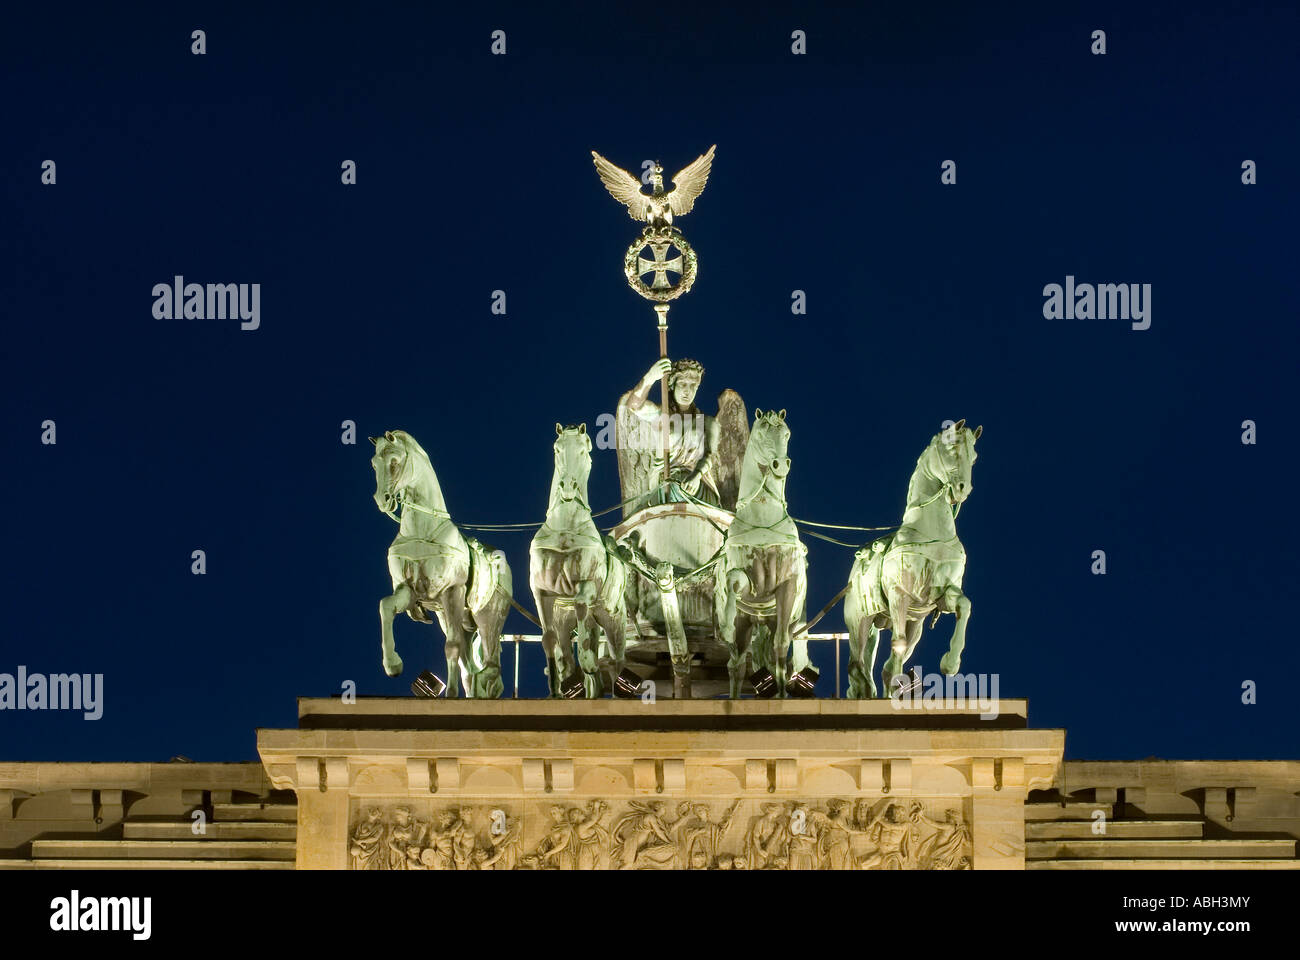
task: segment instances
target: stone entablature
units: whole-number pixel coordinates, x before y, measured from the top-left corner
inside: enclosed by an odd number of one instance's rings
[[[298,792],[298,867],[334,869],[456,865],[482,864],[510,845],[492,865],[672,867],[815,868],[1023,868],[1024,862],[1023,804],[1029,789],[1050,789],[1057,780],[1065,732],[1027,729],[1025,701],[1002,701],[995,718],[981,719],[977,708],[901,711],[886,701],[584,701],[460,701],[375,698],[348,704],[338,700],[301,700],[299,730],[259,730],[259,749],[274,787]],[[749,839],[765,814],[781,822],[763,856]],[[573,847],[578,833],[599,838]]]

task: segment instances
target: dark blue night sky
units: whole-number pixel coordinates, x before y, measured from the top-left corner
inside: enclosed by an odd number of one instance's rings
[[[293,726],[297,695],[336,695],[350,679],[362,695],[405,695],[416,671],[441,664],[441,632],[402,618],[395,627],[408,676],[389,680],[380,669],[377,602],[390,588],[384,555],[396,527],[375,509],[366,435],[403,427],[429,450],[455,520],[536,521],[545,511],[555,421],[596,423],[657,356],[653,314],[622,279],[621,253],[639,229],[600,187],[590,149],[630,169],[658,157],[671,174],[716,142],[711,182],[681,227],[700,255],[699,281],[671,312],[670,354],[702,360],[706,403],[731,386],[754,408],[789,410],[792,513],[815,521],[872,526],[897,522],[913,462],[945,418],[984,425],[972,496],[958,518],[973,609],[963,670],[999,674],[1002,696],[1029,698],[1032,725],[1064,728],[1073,759],[1296,757],[1296,435],[1297,12],[1293,5],[894,5],[866,9],[628,4],[583,8],[386,6],[75,8],[34,5],[8,12],[0,43],[4,204],[0,230],[5,546],[0,671],[103,673],[105,715],[0,711],[0,760],[253,760],[255,727]],[[180,273],[189,281],[261,283],[261,328],[245,332],[235,320],[155,320],[151,289]],[[1043,287],[1077,282],[1152,284],[1150,330],[1119,320],[1044,320]],[[853,551],[810,540],[810,611],[843,586]],[[615,456],[597,452],[590,498],[599,507],[619,500]],[[526,605],[527,533],[499,537]],[[917,666],[935,671],[952,620],[918,647]],[[539,649],[522,666],[529,695],[544,690]],[[808,54],[791,55],[791,30],[807,31]],[[957,161],[958,184],[940,185],[940,163]],[[828,695],[833,657],[814,645]],[[791,316],[793,289],[807,292],[808,315]],[[343,420],[356,421],[360,444],[340,444]],[[192,550],[206,550],[208,574],[190,574]],[[206,30],[207,54],[191,55],[191,30]],[[1090,54],[1092,30],[1106,30],[1107,55]],[[488,52],[496,28],[507,31],[507,55]],[[507,315],[490,314],[494,289],[507,291]],[[357,162],[357,185],[340,184],[342,161]],[[57,422],[57,445],[40,443],[45,419]],[[1257,163],[1258,185],[1240,182],[1245,159]],[[57,162],[57,184],[40,183],[45,159]],[[1257,422],[1258,443],[1241,443],[1245,419]],[[1090,573],[1096,549],[1107,554],[1107,575]],[[1258,703],[1242,705],[1243,682],[1256,682]],[[844,629],[838,609],[818,629]]]

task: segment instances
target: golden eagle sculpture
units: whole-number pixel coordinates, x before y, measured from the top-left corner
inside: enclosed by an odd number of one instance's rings
[[[716,144],[672,178],[673,188],[665,191],[662,165],[655,163],[651,173],[651,194],[644,193],[639,179],[606,159],[593,150],[592,154],[595,166],[606,188],[615,199],[626,206],[633,220],[648,222],[652,228],[671,225],[674,217],[688,213],[707,183]]]

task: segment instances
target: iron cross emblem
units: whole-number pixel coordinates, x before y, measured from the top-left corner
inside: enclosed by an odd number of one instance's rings
[[[668,249],[674,244],[666,241],[647,241],[646,245],[653,252],[653,260],[637,255],[638,275],[642,277],[653,272],[654,276],[649,288],[656,290],[667,290],[673,287],[666,277],[670,271],[680,276],[683,271],[682,259],[680,254],[670,260],[666,258]]]

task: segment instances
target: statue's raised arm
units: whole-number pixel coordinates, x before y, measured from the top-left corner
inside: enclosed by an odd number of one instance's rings
[[[696,361],[684,358],[671,363],[663,358],[652,365],[643,378],[620,399],[617,416],[617,450],[625,517],[650,504],[696,500],[734,510],[740,469],[748,436],[748,423],[743,401],[735,391],[727,390],[719,397],[719,416],[703,414],[695,402],[705,369]],[[666,372],[669,380],[668,482],[663,482],[664,460],[661,406],[648,399],[652,387]]]

